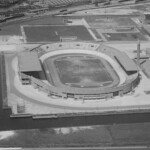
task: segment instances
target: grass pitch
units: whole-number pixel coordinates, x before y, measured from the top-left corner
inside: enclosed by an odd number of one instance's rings
[[[24,33],[24,38],[25,38],[27,43],[47,42],[58,42],[60,41],[62,37],[67,38],[68,38],[69,41],[69,37],[75,37],[75,40],[78,41],[94,41],[94,40],[86,28],[87,27],[81,26],[83,25],[75,26],[69,26],[63,25],[53,26],[46,25],[44,26],[40,25],[38,26],[25,26],[23,27]]]
[[[111,75],[110,70],[107,69],[106,65],[108,65],[107,62],[103,59],[98,59],[93,57],[85,56],[66,56],[60,57],[59,55],[57,59],[57,56],[52,62],[51,59],[53,58],[48,58],[46,61],[47,67],[48,65],[49,72],[51,72],[52,79],[54,84],[58,83],[58,79],[59,78],[60,83],[66,85],[73,87],[81,87],[88,88],[104,86],[111,84],[114,80],[112,76]],[[56,78],[56,76],[59,77],[57,78]],[[57,82],[55,80],[57,79]],[[53,68],[53,73],[52,71]]]

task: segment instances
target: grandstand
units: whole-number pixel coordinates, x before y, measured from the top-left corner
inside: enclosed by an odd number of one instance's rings
[[[129,89],[124,91],[124,86],[120,87],[124,83],[125,85],[125,80],[129,80],[124,76],[126,76],[119,68],[118,63],[122,66],[126,73],[125,74],[130,74],[133,70],[133,74],[131,73],[134,77],[137,73],[137,68],[133,62],[123,53],[108,49],[104,49],[100,47],[97,48],[97,44],[75,43],[62,43],[58,44],[45,45],[41,47],[43,49],[48,52],[40,57],[42,63],[46,74],[47,79],[53,86],[58,88],[62,87],[63,91],[62,93],[66,94],[67,98],[70,94],[74,95],[75,99],[92,99],[91,96],[98,98],[104,98],[111,97],[122,94],[127,93],[130,91]],[[138,84],[138,76],[137,74],[135,81]],[[97,51],[91,51],[91,48],[95,50]],[[111,57],[109,54],[111,51]],[[116,66],[118,69],[116,70]],[[133,89],[134,87],[130,88]]]

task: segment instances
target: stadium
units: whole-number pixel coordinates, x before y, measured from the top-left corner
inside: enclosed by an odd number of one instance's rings
[[[68,126],[94,124],[123,123],[136,121],[141,122],[147,120],[144,115],[149,113],[150,103],[149,99],[150,89],[150,84],[148,84],[150,77],[149,65],[150,63],[150,56],[149,45],[149,38],[147,33],[141,31],[135,19],[137,15],[118,15],[120,11],[108,12],[97,10],[87,10],[66,15],[61,13],[49,16],[38,16],[25,19],[24,21],[16,20],[15,24],[7,22],[2,27],[0,39],[0,47],[1,51],[0,56],[0,67],[1,93],[0,110],[2,118],[1,128],[5,129],[34,128],[55,126]],[[140,50],[140,42],[142,47]]]
[[[148,91],[142,82],[141,77],[142,74],[138,65],[138,61],[135,59],[137,55],[133,53],[134,56],[130,58],[128,53],[120,48],[116,49],[108,46],[112,41],[107,40],[103,35],[105,34],[109,35],[114,33],[118,39],[118,34],[130,34],[130,32],[137,35],[139,32],[136,26],[131,19],[127,17],[122,18],[112,18],[105,20],[107,18],[94,15],[92,18],[87,16],[81,16],[76,19],[67,17],[61,18],[62,23],[43,24],[43,22],[27,24],[26,23],[19,25],[19,36],[17,40],[13,39],[13,42],[19,42],[15,45],[13,44],[15,52],[2,52],[2,70],[6,77],[6,83],[4,82],[2,86],[5,86],[6,92],[2,95],[6,96],[3,99],[3,109],[7,108],[10,112],[9,116],[13,118],[28,117],[30,116],[32,119],[49,118],[56,118],[64,116],[76,116],[80,115],[82,116],[95,114],[116,112],[119,113],[123,111],[133,111],[133,109],[145,108],[145,103],[149,103],[147,96],[141,107],[141,94],[138,93]],[[138,40],[136,35],[132,37],[133,41]],[[113,41],[121,42],[119,41],[113,36]],[[130,41],[129,36],[126,36],[126,41]],[[5,45],[6,40],[2,41]],[[113,30],[109,30],[113,26]],[[107,41],[105,45],[103,41]]]
[[[3,108],[8,108],[11,110],[10,117],[16,118],[17,117],[31,117],[34,119],[59,117],[74,114],[84,116],[88,114],[96,114],[115,111],[119,112],[124,110],[137,109],[140,107],[140,97],[132,96],[133,95],[138,95],[139,90],[143,90],[141,79],[141,73],[136,60],[130,58],[128,54],[122,50],[113,48],[106,45],[98,39],[92,30],[84,24],[83,26],[79,19],[79,24],[63,25],[21,25],[21,39],[25,46],[19,44],[16,53],[3,53],[4,61],[4,66],[7,80],[6,85],[7,89],[6,96],[3,100]]]
[[[64,113],[64,107],[69,113],[74,110],[75,112],[86,111],[95,112],[96,107],[101,107],[102,103],[97,104],[98,101],[105,102],[105,100],[110,102],[115,97],[122,97],[127,94],[132,93],[138,85],[140,81],[140,76],[136,65],[125,53],[99,43],[91,42],[61,42],[57,43],[45,44],[31,50],[18,53],[17,56],[11,56],[12,59],[11,64],[8,63],[7,75],[15,76],[9,80],[10,88],[18,97],[14,104],[13,103],[12,109],[14,114],[20,114],[20,107],[26,107],[26,101],[30,101],[32,98],[32,103],[36,104],[37,102],[42,104],[46,104],[51,110],[54,105],[55,110],[56,111],[52,113],[57,113],[57,109]],[[24,108],[21,114],[28,113],[28,108]],[[30,113],[37,114],[33,108]],[[44,110],[40,111],[38,109],[38,113],[44,113]],[[19,106],[19,111],[17,110],[18,108],[13,106]],[[42,95],[42,99],[38,98]],[[38,106],[42,109],[42,105]],[[11,59],[9,58],[5,57],[5,59]]]

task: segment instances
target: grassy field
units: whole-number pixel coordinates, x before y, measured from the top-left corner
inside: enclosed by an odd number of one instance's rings
[[[55,61],[55,65],[56,65],[61,82],[65,84],[68,83],[72,85],[73,86],[83,86],[90,87],[101,86],[99,85],[105,83],[103,82],[112,83],[113,81],[113,80],[111,76],[100,59],[88,59],[77,57],[70,57],[69,59],[65,59],[57,61]]]
[[[58,26],[54,25],[56,26],[24,26],[24,31],[26,36],[27,42],[56,42],[60,41],[60,37],[77,37],[77,42],[78,40],[85,41],[93,41],[93,39],[89,32],[88,31],[84,26]]]
[[[142,33],[102,33],[103,35],[107,40],[108,41],[135,41],[139,40],[142,41],[146,41],[147,40]]]
[[[59,17],[47,16],[44,16],[35,18],[30,18],[23,20],[16,20],[2,24],[0,25],[1,31],[0,30],[0,35],[22,35],[20,26],[23,25],[64,25],[63,18],[64,17]]]

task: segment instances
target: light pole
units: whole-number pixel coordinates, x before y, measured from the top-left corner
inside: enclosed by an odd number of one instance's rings
[[[140,50],[141,52],[140,47],[140,41],[138,39],[137,48],[137,64],[140,68]]]

